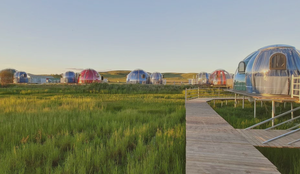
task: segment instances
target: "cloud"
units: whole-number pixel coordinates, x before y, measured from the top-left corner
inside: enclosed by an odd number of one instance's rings
[[[84,70],[85,69],[79,68],[66,68],[67,70],[80,71]]]
[[[66,68],[67,70],[78,71],[82,71],[85,69],[81,68]],[[98,72],[105,72],[112,71],[112,69],[108,69],[104,70],[95,70]]]

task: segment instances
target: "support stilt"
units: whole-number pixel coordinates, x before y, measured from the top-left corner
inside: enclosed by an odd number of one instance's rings
[[[274,118],[275,114],[275,101],[272,100],[272,118]],[[272,128],[274,125],[274,120],[272,120]]]
[[[238,106],[237,105],[237,94],[235,92],[235,100],[234,107]]]
[[[256,99],[254,99],[254,118],[256,118]]]
[[[294,116],[294,112],[291,112],[291,118],[295,117]],[[293,103],[291,103],[291,111],[293,108]]]
[[[244,106],[245,96],[243,96],[242,107],[243,110],[244,108]]]

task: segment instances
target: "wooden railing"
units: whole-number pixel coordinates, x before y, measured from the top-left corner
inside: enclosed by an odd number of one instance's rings
[[[300,76],[296,77],[293,75],[292,74],[291,87],[291,98],[298,97],[299,99],[300,102]]]

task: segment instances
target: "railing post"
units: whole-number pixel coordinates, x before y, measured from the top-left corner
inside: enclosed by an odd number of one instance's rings
[[[292,74],[292,78],[291,87],[291,98],[293,98],[294,88],[294,74]]]
[[[272,100],[272,117],[273,119],[275,115],[275,102],[276,101]],[[272,121],[272,128],[274,125],[274,119]]]
[[[187,87],[185,90],[185,101],[187,101]]]

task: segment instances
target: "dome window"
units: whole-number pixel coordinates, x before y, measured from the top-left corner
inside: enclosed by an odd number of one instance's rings
[[[242,74],[246,73],[245,72],[246,67],[245,62],[241,61],[238,66],[238,73]]]
[[[284,54],[280,53],[275,53],[277,54],[273,54],[270,59],[270,69],[273,70],[286,70],[286,56]]]

